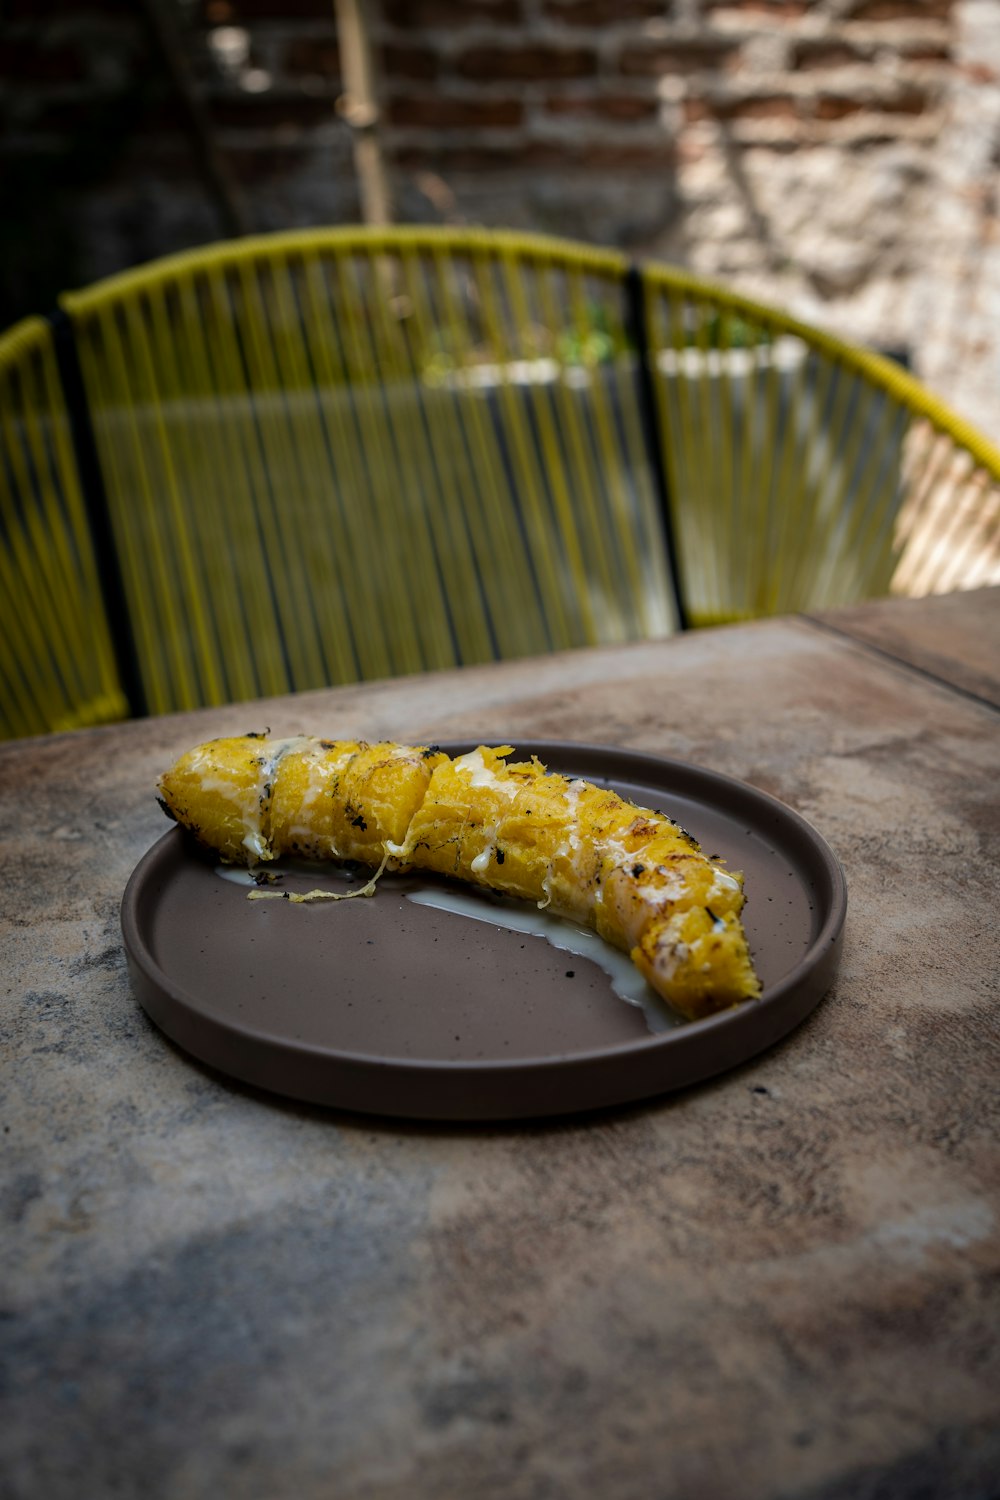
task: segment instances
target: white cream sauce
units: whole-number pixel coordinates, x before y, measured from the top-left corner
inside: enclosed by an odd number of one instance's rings
[[[710,900],[716,901],[725,893],[740,893],[742,889],[741,882],[728,872],[721,869],[713,863],[714,878],[713,884],[708,893]]]
[[[569,824],[567,836],[556,849],[553,864],[543,877],[542,886],[545,898],[537,904],[540,910],[544,910],[552,901],[552,885],[557,873],[555,866],[556,862],[570,858],[574,867],[581,844],[579,829],[579,802],[586,783],[579,778],[568,783],[564,793],[567,819]]]
[[[332,863],[283,859],[278,863],[251,870],[243,867],[220,864],[215,867],[214,873],[221,878],[235,884],[249,888],[255,888],[260,884],[280,888],[282,874],[294,872],[320,879],[333,878],[347,882],[357,880],[357,868],[350,871],[345,867]],[[260,881],[254,876],[262,876]]]
[[[474,893],[434,886],[407,892],[407,899],[415,903],[453,912],[475,920],[544,938],[552,947],[592,961],[610,977],[612,990],[621,999],[642,1009],[650,1033],[669,1031],[682,1023],[682,1019],[651,988],[628,956],[612,947],[595,933],[547,913],[528,903],[507,904],[489,900]]]
[[[470,785],[477,787],[488,787],[512,801],[517,796],[521,785],[516,779],[508,781],[503,779],[491,768],[486,765],[481,750],[477,749],[456,759],[453,763],[455,769],[469,773]]]
[[[272,783],[276,766],[285,754],[314,743],[309,737],[300,735],[281,739],[261,741],[261,764],[255,784],[249,789],[238,785],[228,778],[212,773],[212,744],[206,745],[192,762],[192,770],[208,767],[201,776],[201,790],[233,803],[238,807],[242,819],[244,831],[242,843],[254,861],[268,861],[272,854],[262,826],[264,789],[267,784]]]
[[[232,866],[217,865],[214,873],[223,879],[242,886],[255,887],[257,883],[250,871],[244,868]]]

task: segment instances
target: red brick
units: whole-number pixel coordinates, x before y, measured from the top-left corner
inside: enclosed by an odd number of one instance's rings
[[[239,24],[256,20],[280,21],[291,20],[309,20],[329,24],[331,13],[331,0],[229,0],[228,8],[229,12],[224,24]],[[217,4],[219,0],[210,0],[210,3]]]
[[[785,95],[762,95],[755,97],[713,100],[695,97],[684,101],[682,113],[686,123],[694,123],[708,119],[729,120],[777,120],[796,121],[799,117],[798,103],[793,97]]]
[[[928,109],[931,101],[926,91],[913,89],[879,102],[877,108],[884,113],[916,116],[923,113]]]
[[[931,19],[950,20],[955,0],[856,0],[849,13],[851,19],[866,21],[913,21]]]
[[[222,148],[223,159],[238,186],[243,189],[269,183],[275,179],[285,181],[308,169],[310,165],[310,153],[300,146],[246,149],[237,147]],[[345,159],[349,159],[350,148],[348,144]]]
[[[819,39],[798,41],[793,47],[793,65],[801,70],[822,70],[854,65],[867,60],[864,52],[844,41],[830,41]]]
[[[738,120],[781,120],[792,121],[797,120],[799,113],[797,101],[792,97],[784,95],[770,95],[730,101],[716,108],[723,118]]]
[[[329,80],[340,80],[340,52],[334,36],[322,34],[312,38],[300,37],[288,43],[281,58],[281,71],[291,77],[323,77]]]
[[[140,130],[144,133],[152,133],[165,139],[190,140],[190,122],[187,114],[175,94],[171,93],[160,96],[147,106]]]
[[[636,76],[660,76],[666,74],[686,74],[719,69],[736,46],[735,42],[720,38],[706,38],[690,42],[626,47],[619,57],[619,67],[622,74]]]
[[[822,95],[814,101],[814,117],[821,120],[835,120],[867,112],[873,115],[918,115],[924,112],[929,103],[928,95],[923,90],[913,90],[876,101],[828,95]]]
[[[665,139],[661,142],[648,144],[630,143],[595,142],[582,147],[579,154],[581,164],[590,169],[646,170],[656,168],[665,169],[673,166],[676,161],[676,150],[673,142]]]
[[[663,18],[671,7],[662,0],[545,0],[544,12],[550,19],[571,25],[598,26],[632,20]]]
[[[813,115],[820,120],[836,120],[863,113],[870,108],[869,104],[856,98],[821,96],[813,102]]]
[[[969,62],[961,66],[959,71],[964,78],[975,84],[993,86],[1000,83],[1000,73],[994,68],[985,63]]]
[[[600,119],[619,121],[648,120],[657,117],[659,106],[655,99],[632,94],[616,95],[596,95],[583,98],[568,96],[553,96],[545,99],[544,106],[548,113],[566,116],[583,116]]]
[[[598,141],[588,143],[528,141],[496,142],[472,144],[456,141],[424,148],[409,143],[398,147],[392,154],[397,166],[409,168],[429,167],[436,170],[493,171],[532,168],[644,170],[670,168],[676,159],[672,141],[650,144],[611,143]]]
[[[493,47],[473,47],[459,54],[454,65],[456,72],[463,77],[481,80],[543,80],[559,78],[593,77],[597,71],[597,55],[591,48],[565,48],[537,45]]]
[[[382,14],[385,21],[394,26],[416,30],[428,27],[452,28],[488,22],[499,25],[520,23],[523,18],[522,0],[382,0]]]
[[[436,170],[477,171],[509,170],[514,167],[559,165],[565,163],[565,151],[560,147],[541,143],[495,142],[470,144],[457,139],[426,147],[411,143],[401,144],[391,151],[393,159],[398,166],[408,168],[431,168]]]
[[[209,101],[211,118],[217,127],[280,131],[298,134],[328,122],[335,117],[333,101],[330,97],[285,96],[270,94],[223,95]]]
[[[0,77],[16,82],[19,89],[35,84],[77,83],[89,74],[85,59],[77,47],[65,44],[46,46],[43,39],[33,37],[0,40]]]
[[[138,174],[154,173],[157,184],[174,186],[181,192],[199,196],[203,190],[203,179],[187,132],[167,132],[147,125],[131,134],[121,157],[111,165],[107,180],[109,185],[133,190]]]
[[[85,22],[90,18],[129,18],[130,22],[134,19],[135,6],[132,0],[82,0],[75,6],[71,0],[8,0],[0,9],[0,18],[5,23],[26,21],[36,24],[52,19],[63,20],[70,12],[75,23]]]
[[[698,97],[684,100],[682,106],[682,117],[685,124],[696,123],[715,118],[713,108],[709,101]]]
[[[942,62],[948,63],[953,61],[952,47],[947,43],[918,42],[912,43],[906,42],[900,49],[900,55],[907,63]]]
[[[811,0],[703,0],[708,9],[713,11],[724,10],[735,15],[748,14],[755,16],[765,16],[771,19],[782,21],[798,19],[808,14]]]
[[[429,80],[437,76],[439,69],[439,55],[432,50],[424,47],[386,43],[378,49],[379,58],[384,74],[388,77]]]
[[[516,99],[466,98],[437,94],[423,97],[396,97],[390,101],[388,112],[389,124],[399,127],[455,128],[511,127],[522,124],[524,113],[523,103]]]

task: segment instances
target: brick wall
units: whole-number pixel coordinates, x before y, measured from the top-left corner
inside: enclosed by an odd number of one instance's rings
[[[919,372],[981,425],[1000,431],[1000,236],[995,182],[1000,178],[1000,0],[383,0],[370,6],[372,34],[382,74],[383,137],[400,219],[502,224],[560,233],[681,261],[867,342],[908,349]],[[9,0],[0,29],[4,155],[21,209],[0,236],[8,315],[55,287],[224,233],[218,192],[138,7],[121,0]],[[252,230],[358,218],[349,131],[336,111],[342,88],[333,0],[202,0],[188,15],[182,42],[222,165]]]

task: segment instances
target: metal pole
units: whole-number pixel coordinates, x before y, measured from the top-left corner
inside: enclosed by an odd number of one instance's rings
[[[379,136],[380,114],[375,64],[369,30],[370,13],[366,0],[335,0],[344,90],[338,102],[338,111],[352,132],[355,164],[358,178],[362,220],[369,225],[384,225],[392,222],[393,214],[391,195]]]
[[[95,438],[72,321],[64,310],[57,309],[47,317],[52,328],[56,360],[70,424],[70,432],[116,664],[122,689],[128,702],[131,718],[145,716],[148,711],[139,657],[110,516],[108,501]]]
[[[690,627],[683,591],[673,521],[669,482],[664,449],[666,439],[658,418],[646,319],[645,287],[640,266],[632,264],[625,279],[627,325],[630,329],[635,346],[637,363],[636,392],[641,425],[660,507],[667,553],[667,565],[674,598],[679,629],[685,630]]]

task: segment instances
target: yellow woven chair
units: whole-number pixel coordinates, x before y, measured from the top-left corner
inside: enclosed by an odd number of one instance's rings
[[[329,230],[252,239],[177,256],[61,299],[73,326],[139,664],[142,706],[154,712],[581,645],[669,633],[675,622],[662,520],[634,397],[633,358],[623,324],[623,258],[570,245],[470,232]]]
[[[1000,582],[1000,451],[896,364],[772,309],[671,267],[644,267],[646,367],[653,382],[687,622],[702,625],[845,604],[891,594],[918,596]]]
[[[64,396],[58,376],[51,327],[43,319],[28,319],[0,338],[0,738],[88,726],[125,717],[130,708],[119,683],[90,525],[86,516]]]
[[[13,735],[566,647],[665,635],[676,628],[833,605],[892,592],[918,594],[1000,581],[1000,454],[898,367],[772,310],[665,266],[630,267],[623,256],[562,241],[469,229],[353,229],[269,235],[177,255],[64,297],[52,325],[33,319],[0,340],[2,511],[0,515],[0,734]]]

